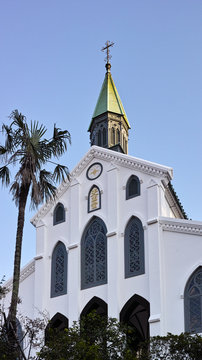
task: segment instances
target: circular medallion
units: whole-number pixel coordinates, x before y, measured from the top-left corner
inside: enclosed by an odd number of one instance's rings
[[[102,171],[103,168],[101,163],[95,163],[91,165],[88,169],[86,173],[86,175],[89,180],[93,180],[97,178],[101,175]]]

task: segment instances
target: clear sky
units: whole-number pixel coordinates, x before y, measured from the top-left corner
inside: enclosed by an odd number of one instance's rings
[[[50,135],[54,124],[70,131],[72,138],[72,145],[62,160],[71,170],[89,149],[89,135],[87,131],[105,74],[104,55],[100,50],[108,39],[115,42],[112,52],[112,76],[119,93],[131,126],[129,145],[129,154],[144,159],[173,167],[174,171],[173,185],[189,217],[196,220],[202,220],[202,100],[202,0],[196,0],[71,0],[0,0],[0,123],[8,122],[8,115],[16,108],[30,119],[37,120],[47,126]],[[0,223],[1,227],[0,242],[0,277],[5,274],[7,279],[12,274],[17,214],[17,210],[7,189],[0,188]],[[27,205],[27,210],[23,244],[22,266],[35,256],[35,230],[29,221],[33,214]]]

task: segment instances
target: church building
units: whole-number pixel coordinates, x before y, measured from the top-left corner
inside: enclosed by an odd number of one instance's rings
[[[46,202],[31,220],[32,225],[36,228],[36,256],[21,270],[20,289],[19,295],[22,301],[18,308],[18,312],[33,319],[39,316],[39,312],[48,311],[52,326],[61,329],[70,326],[82,316],[94,309],[99,314],[108,315],[133,326],[140,340],[146,339],[150,336],[165,335],[169,332],[175,334],[187,331],[193,333],[202,333],[202,222],[188,220],[171,183],[173,175],[172,168],[128,155],[128,136],[130,125],[111,74],[111,65],[108,57],[106,65],[106,72],[98,100],[88,129],[90,136],[91,147],[70,174],[70,180],[66,180],[58,187],[56,199]],[[5,310],[9,306],[11,290],[3,301]],[[10,291],[12,284],[12,278],[5,284]]]

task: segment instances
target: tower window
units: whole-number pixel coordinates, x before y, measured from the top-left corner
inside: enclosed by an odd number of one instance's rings
[[[65,221],[65,210],[63,204],[59,203],[58,203],[55,208],[54,210],[53,219],[53,225],[55,225]]]
[[[107,283],[107,239],[106,235],[107,231],[106,227],[103,221],[100,218],[94,217],[90,223],[86,228],[82,237],[81,244],[81,288],[83,289],[92,287]]]
[[[58,242],[53,252],[52,256],[51,281],[51,297],[54,297],[62,295],[67,293],[67,252],[65,246],[62,242]]]
[[[124,242],[125,260],[125,278],[127,278],[132,276],[136,276],[144,273],[144,233],[141,221],[136,217],[132,217],[128,223],[125,230]]]
[[[140,182],[138,177],[134,175],[132,175],[128,180],[126,186],[126,200],[127,200],[140,195]]]
[[[201,333],[202,331],[202,266],[200,266],[191,276],[186,286],[184,296],[184,300],[185,322],[185,330],[186,332],[197,333]]]
[[[103,146],[105,146],[107,142],[106,135],[106,130],[107,129],[103,128]]]
[[[116,130],[117,136],[117,141],[116,141],[118,145],[120,142],[120,133],[119,129]]]
[[[99,146],[103,145],[101,143],[101,130],[99,130],[98,133],[98,146]]]
[[[111,139],[112,146],[113,145],[115,145],[115,130],[112,126]]]

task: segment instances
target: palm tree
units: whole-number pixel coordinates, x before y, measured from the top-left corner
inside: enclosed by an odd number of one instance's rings
[[[29,127],[25,116],[15,110],[10,114],[10,126],[3,124],[2,131],[5,135],[5,145],[0,147],[0,158],[3,166],[0,169],[0,180],[3,185],[10,186],[11,174],[9,169],[11,165],[18,166],[14,179],[10,187],[11,192],[18,209],[18,215],[13,276],[13,284],[10,308],[9,311],[9,318],[11,323],[16,329],[16,315],[18,299],[20,273],[21,253],[25,215],[25,209],[29,193],[31,198],[31,204],[32,208],[36,208],[42,202],[54,197],[56,194],[56,188],[54,184],[68,177],[68,168],[52,161],[52,158],[58,159],[67,149],[67,142],[71,143],[70,133],[66,130],[62,131],[54,125],[53,136],[51,139],[44,138],[47,129],[34,120]],[[43,168],[50,161],[54,166],[54,170],[50,172]]]

